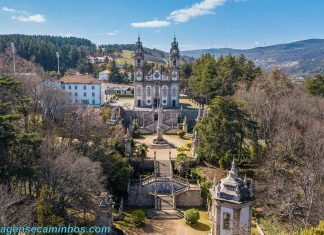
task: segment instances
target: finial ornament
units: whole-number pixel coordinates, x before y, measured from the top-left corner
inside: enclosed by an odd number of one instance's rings
[[[234,179],[238,178],[237,177],[236,167],[235,160],[234,157],[232,162],[230,171],[228,172],[229,176],[230,177]]]
[[[237,183],[235,190],[236,193],[239,194],[239,185]]]
[[[235,158],[233,158],[231,165],[231,170],[232,172],[236,172],[236,167]]]
[[[127,127],[127,133],[126,131],[127,138],[131,138],[129,137],[131,136],[129,127]]]
[[[251,182],[249,186],[250,196],[251,197],[255,196],[254,195],[253,182],[251,178]]]

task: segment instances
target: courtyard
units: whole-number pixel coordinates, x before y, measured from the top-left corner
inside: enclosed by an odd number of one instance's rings
[[[187,225],[184,219],[161,219],[157,220],[151,219],[145,219],[145,225],[141,228],[136,228],[136,227],[132,220],[132,214],[133,209],[126,210],[124,220],[122,221],[115,221],[114,223],[117,228],[124,230],[127,234],[132,235],[148,234],[155,235],[207,235],[211,227],[211,220],[209,220],[208,215],[206,209],[202,208],[196,208],[199,210],[200,218],[199,223],[192,225]]]
[[[149,148],[148,150],[147,157],[150,158],[154,158],[154,153],[156,150],[156,159],[159,160],[168,160],[169,158],[169,151],[171,151],[171,159],[175,159],[178,153],[177,148],[182,147],[187,147],[187,145],[191,143],[191,139],[190,138],[186,138],[182,139],[177,135],[163,135],[163,138],[168,141],[170,145],[169,147],[161,149],[157,148]],[[158,136],[155,134],[151,135],[142,135],[142,137],[138,139],[135,139],[135,140],[137,144],[141,144],[143,143],[149,146],[149,145],[153,143],[153,140]]]

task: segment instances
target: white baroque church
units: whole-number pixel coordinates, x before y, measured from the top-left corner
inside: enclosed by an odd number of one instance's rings
[[[156,66],[150,71],[145,71],[144,64],[144,50],[139,37],[135,47],[135,72],[134,77],[135,83],[134,106],[138,108],[148,108],[161,106],[164,108],[179,108],[179,76],[180,54],[178,44],[175,37],[171,45],[168,67],[166,69]]]

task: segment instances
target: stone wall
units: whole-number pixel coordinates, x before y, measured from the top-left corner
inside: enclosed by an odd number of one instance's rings
[[[188,110],[183,110],[183,116],[186,116],[187,117],[188,125],[188,130],[190,133],[196,124],[196,120],[198,115],[198,110],[196,109],[192,109]]]
[[[183,206],[186,207],[191,207],[200,206],[202,205],[202,201],[201,190],[190,190],[176,196],[176,206],[179,207]]]
[[[154,207],[155,201],[154,203],[154,198],[153,196],[146,193],[145,191],[141,190],[130,190],[128,196],[128,206],[148,207]]]
[[[143,163],[142,160],[138,158],[133,157],[133,158],[130,159],[133,167],[134,169],[134,171],[142,171],[140,170],[149,171],[154,171],[154,160],[149,159],[145,159]]]

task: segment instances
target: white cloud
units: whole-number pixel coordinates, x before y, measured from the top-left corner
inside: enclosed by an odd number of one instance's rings
[[[0,8],[3,10],[1,11],[12,12],[16,12],[16,10],[11,8],[5,7]]]
[[[12,19],[24,22],[30,22],[41,23],[46,21],[46,20],[45,16],[40,14],[35,14],[37,15],[24,15],[16,16],[12,16]]]
[[[2,7],[1,10],[7,12],[14,14],[14,15],[11,16],[12,19],[24,22],[30,22],[41,23],[46,21],[46,19],[44,15],[38,14],[30,14],[29,12],[22,10],[18,10],[11,8],[6,7]]]
[[[199,16],[210,14],[213,14],[213,10],[217,7],[222,5],[227,1],[225,0],[203,0],[202,2],[193,4],[191,7],[184,8],[171,12],[167,19],[176,22],[186,22],[192,18]]]
[[[160,27],[164,27],[168,26],[172,24],[177,24],[189,21],[190,19],[195,17],[214,13],[213,10],[217,7],[222,5],[228,0],[203,0],[202,2],[196,3],[189,7],[184,8],[172,11],[166,19],[161,21],[157,20],[132,23],[131,24],[132,26],[138,28],[147,28]]]
[[[164,21],[154,20],[153,21],[137,22],[131,23],[131,27],[132,26],[136,28],[149,28],[164,27],[168,26],[172,23],[168,21]]]
[[[118,34],[120,32],[116,30],[115,30],[111,32],[107,32],[106,35],[110,36],[114,36]]]

